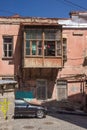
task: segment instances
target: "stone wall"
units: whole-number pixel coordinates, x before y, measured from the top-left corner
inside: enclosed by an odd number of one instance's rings
[[[14,115],[14,90],[11,91],[10,92],[4,92],[3,94],[2,93],[0,93],[0,121],[1,119],[5,119],[5,117],[4,117],[5,115],[4,112],[6,112],[6,117],[7,119],[11,119],[13,116]],[[7,111],[7,112],[6,111]]]

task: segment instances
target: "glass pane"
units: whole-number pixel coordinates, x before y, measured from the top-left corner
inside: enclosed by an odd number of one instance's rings
[[[12,44],[9,44],[8,49],[11,50],[12,50]]]
[[[44,50],[45,56],[55,56],[55,42],[51,41],[45,41],[45,45]]]
[[[40,29],[31,29],[27,31],[26,34],[26,39],[42,39],[42,30]]]
[[[57,50],[57,57],[58,55],[61,56],[61,50],[59,50],[61,49]]]
[[[30,55],[30,49],[26,49],[26,55]]]
[[[42,42],[40,40],[38,43],[38,55],[42,55]]]
[[[12,51],[8,51],[8,57],[12,57]]]
[[[47,29],[49,30],[45,30],[45,39],[55,39],[55,35],[56,37],[55,32],[55,31],[51,29]]]
[[[42,39],[42,32],[43,31],[39,30],[37,32],[37,39]]]
[[[67,59],[67,39],[65,38],[63,38],[63,60],[66,61]]]
[[[57,45],[56,43],[57,49],[56,47],[57,51],[57,57],[59,55],[60,56],[62,52],[61,49],[61,41],[57,41]]]
[[[26,48],[30,48],[30,41],[28,39],[26,42]]]
[[[36,41],[32,41],[32,55],[36,55]]]
[[[26,39],[31,39],[31,31],[27,31],[26,34]]]
[[[55,36],[56,40],[60,40],[61,38],[61,34],[62,34],[61,30],[57,30],[56,33],[56,38]]]
[[[4,37],[3,41],[4,39],[4,43],[12,43],[12,37]]]
[[[35,39],[37,38],[37,31],[36,30],[32,30],[32,34],[31,35],[32,37],[30,38]]]
[[[7,44],[4,44],[4,50],[7,50]]]
[[[27,31],[26,34],[26,39],[36,39],[36,34],[37,34],[36,30],[31,29]]]
[[[7,57],[7,51],[4,51],[4,57]]]

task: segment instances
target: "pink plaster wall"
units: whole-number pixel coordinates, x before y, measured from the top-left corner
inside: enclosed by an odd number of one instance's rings
[[[0,27],[0,75],[14,75],[15,71],[14,73],[15,70],[13,69],[15,69],[14,64],[17,66],[19,63],[20,55],[20,51],[16,51],[15,48],[16,50],[16,46],[19,46],[16,44],[19,44],[18,41],[19,25],[12,25],[8,24],[4,25],[6,24],[1,24]],[[3,49],[2,51],[3,45],[3,37],[4,35],[8,36],[9,35],[13,35],[13,58],[11,59],[7,59],[7,60],[3,58]]]
[[[83,69],[83,65],[85,53],[87,45],[87,40],[86,38],[87,34],[86,30],[75,30],[71,29],[73,30],[67,29],[69,30],[64,30],[63,33],[63,37],[67,38],[67,62],[65,62],[64,67],[62,70],[63,71],[60,71],[59,75],[60,77],[65,75],[74,74],[80,74],[84,73]],[[82,32],[83,34],[83,36],[73,36],[73,32]]]
[[[64,68],[59,72],[58,77],[65,77],[77,74],[85,74],[83,73],[87,74],[87,73],[84,66],[83,65],[85,57],[87,46],[87,33],[86,29],[64,29],[63,32],[63,38],[67,38],[67,60],[64,65]],[[80,93],[80,85],[82,84],[78,83],[71,83],[73,84],[68,84],[68,96],[70,96],[75,95]],[[81,36],[75,35],[73,35],[73,33],[77,34],[81,33],[82,34]],[[74,87],[76,87],[75,91],[74,92]]]

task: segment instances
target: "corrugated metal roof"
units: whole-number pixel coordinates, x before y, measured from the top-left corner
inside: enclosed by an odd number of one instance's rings
[[[13,84],[17,84],[17,81],[13,80],[0,80],[0,85]]]
[[[62,25],[64,28],[87,28],[87,22],[79,22],[72,20],[68,19],[70,20],[58,20],[58,24]]]

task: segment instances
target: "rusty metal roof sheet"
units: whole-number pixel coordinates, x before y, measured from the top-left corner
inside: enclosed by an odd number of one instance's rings
[[[17,81],[13,80],[0,80],[0,85],[13,84],[17,84]]]

